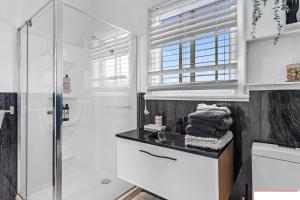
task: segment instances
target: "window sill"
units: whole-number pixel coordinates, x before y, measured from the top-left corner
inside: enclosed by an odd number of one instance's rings
[[[195,101],[229,101],[244,102],[248,102],[249,100],[249,95],[243,95],[225,96],[212,96],[194,95],[159,95],[147,94],[143,97],[147,100],[176,100]]]

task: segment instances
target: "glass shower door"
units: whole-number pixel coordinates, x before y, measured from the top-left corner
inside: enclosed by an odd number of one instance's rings
[[[108,200],[113,200],[134,186],[118,178],[116,170],[116,147],[115,134],[137,128],[136,69],[136,37],[125,30],[98,19],[81,10],[64,3],[60,0],[53,0],[41,9],[18,30],[19,48],[20,83],[19,104],[19,169],[18,192],[24,200],[80,200],[84,199],[95,200],[103,199]],[[59,27],[61,21],[64,27]]]
[[[19,32],[19,49],[20,83],[20,111],[19,138],[20,142],[19,155],[19,193],[25,200],[52,200],[53,198],[53,116],[54,106],[53,101],[54,85],[53,44],[53,4],[49,3],[29,21],[25,25]]]
[[[64,118],[62,129],[62,194],[63,200],[114,200],[134,186],[117,177],[116,141],[115,134],[124,131],[136,129],[137,116],[136,85],[136,37],[124,30],[94,17],[83,11],[68,4],[63,5],[63,71],[65,79],[63,105],[66,111],[70,112]]]

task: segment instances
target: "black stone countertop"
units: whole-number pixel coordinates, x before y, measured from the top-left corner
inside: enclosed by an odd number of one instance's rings
[[[220,150],[215,150],[204,148],[196,148],[185,146],[184,137],[184,135],[172,133],[165,133],[164,135],[167,140],[166,141],[162,141],[158,139],[152,138],[151,139],[151,134],[156,133],[154,132],[148,131],[141,129],[135,129],[137,130],[133,130],[117,134],[116,133],[116,137],[140,142],[144,143],[172,149],[204,156],[218,159],[219,157],[227,146]]]

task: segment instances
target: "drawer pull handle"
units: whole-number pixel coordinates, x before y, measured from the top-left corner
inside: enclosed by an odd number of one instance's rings
[[[174,158],[163,156],[156,155],[143,150],[139,150],[140,152],[150,155],[154,157],[167,159],[175,161],[178,161],[176,160],[178,159]]]

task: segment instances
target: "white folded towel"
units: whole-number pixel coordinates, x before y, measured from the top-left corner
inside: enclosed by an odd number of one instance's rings
[[[231,131],[228,131],[224,136],[218,139],[214,138],[194,137],[196,136],[186,135],[185,138],[185,145],[190,146],[205,148],[207,148],[217,150],[224,148],[232,139],[233,137],[233,135]]]
[[[2,123],[4,118],[5,112],[4,111],[0,111],[0,129],[2,127]]]
[[[197,111],[204,110],[215,110],[213,109],[221,110],[225,111],[229,116],[231,114],[231,110],[229,108],[225,107],[219,107],[215,104],[209,105],[201,103],[202,104],[198,104],[197,109]]]
[[[216,104],[209,105],[202,103],[200,104],[198,104],[197,109],[206,109],[213,108],[217,108]]]

